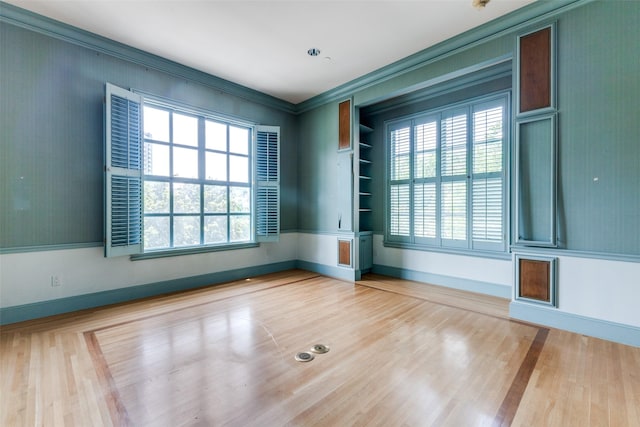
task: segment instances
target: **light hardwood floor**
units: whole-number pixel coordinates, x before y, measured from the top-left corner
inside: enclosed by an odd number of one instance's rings
[[[0,332],[0,425],[5,426],[314,426],[478,426],[482,425],[549,426],[640,426],[640,349],[579,335],[509,320],[507,300],[373,275],[353,284],[296,270],[151,299],[5,326]],[[329,346],[330,351],[302,364],[293,357],[318,343]]]

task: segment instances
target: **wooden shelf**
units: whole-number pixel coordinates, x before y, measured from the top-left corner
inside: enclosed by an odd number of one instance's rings
[[[373,132],[373,128],[372,128],[361,123],[359,125],[359,131],[362,133],[369,133]]]
[[[358,142],[359,178],[359,199],[354,203],[358,203],[358,207],[357,211],[359,217],[358,232],[367,231],[372,231],[373,214],[372,203],[373,202],[371,183],[372,183],[371,170],[373,166],[373,162],[371,159],[373,146],[365,140],[374,132],[374,129],[360,122],[359,126],[360,138]],[[372,251],[371,236],[368,236],[368,245],[360,241],[360,262],[359,269],[365,271],[371,268]],[[369,258],[368,262],[362,261]]]

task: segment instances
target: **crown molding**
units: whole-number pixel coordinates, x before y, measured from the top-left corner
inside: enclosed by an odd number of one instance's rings
[[[475,28],[400,60],[297,104],[293,104],[266,94],[129,46],[0,1],[0,22],[4,22],[87,48],[166,73],[202,84],[215,90],[291,114],[300,114],[318,107],[350,96],[357,92],[425,66],[492,40],[550,19],[555,16],[596,0],[539,0],[518,10]]]
[[[296,105],[255,90],[172,61],[69,25],[4,2],[0,1],[0,21],[33,31],[41,34],[137,64],[198,83],[220,92],[292,114],[296,113]]]
[[[493,40],[551,19],[560,14],[596,0],[559,0],[547,1],[539,0],[522,8],[475,28],[446,40],[433,46],[388,65],[360,77],[316,96],[296,105],[297,113],[302,113],[316,108],[324,104],[342,99],[357,92],[379,84],[435,62]]]

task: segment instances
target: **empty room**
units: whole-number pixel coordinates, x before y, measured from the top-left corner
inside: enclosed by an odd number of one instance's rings
[[[285,0],[121,0],[0,1],[0,426],[640,426],[640,0]]]

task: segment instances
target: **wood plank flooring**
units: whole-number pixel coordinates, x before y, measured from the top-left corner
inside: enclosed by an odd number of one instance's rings
[[[4,326],[0,334],[0,426],[352,426],[640,426],[640,349],[561,331],[509,320],[507,300],[369,274],[356,284],[295,270],[161,297]],[[329,346],[330,351],[302,364],[293,357],[319,343]]]

